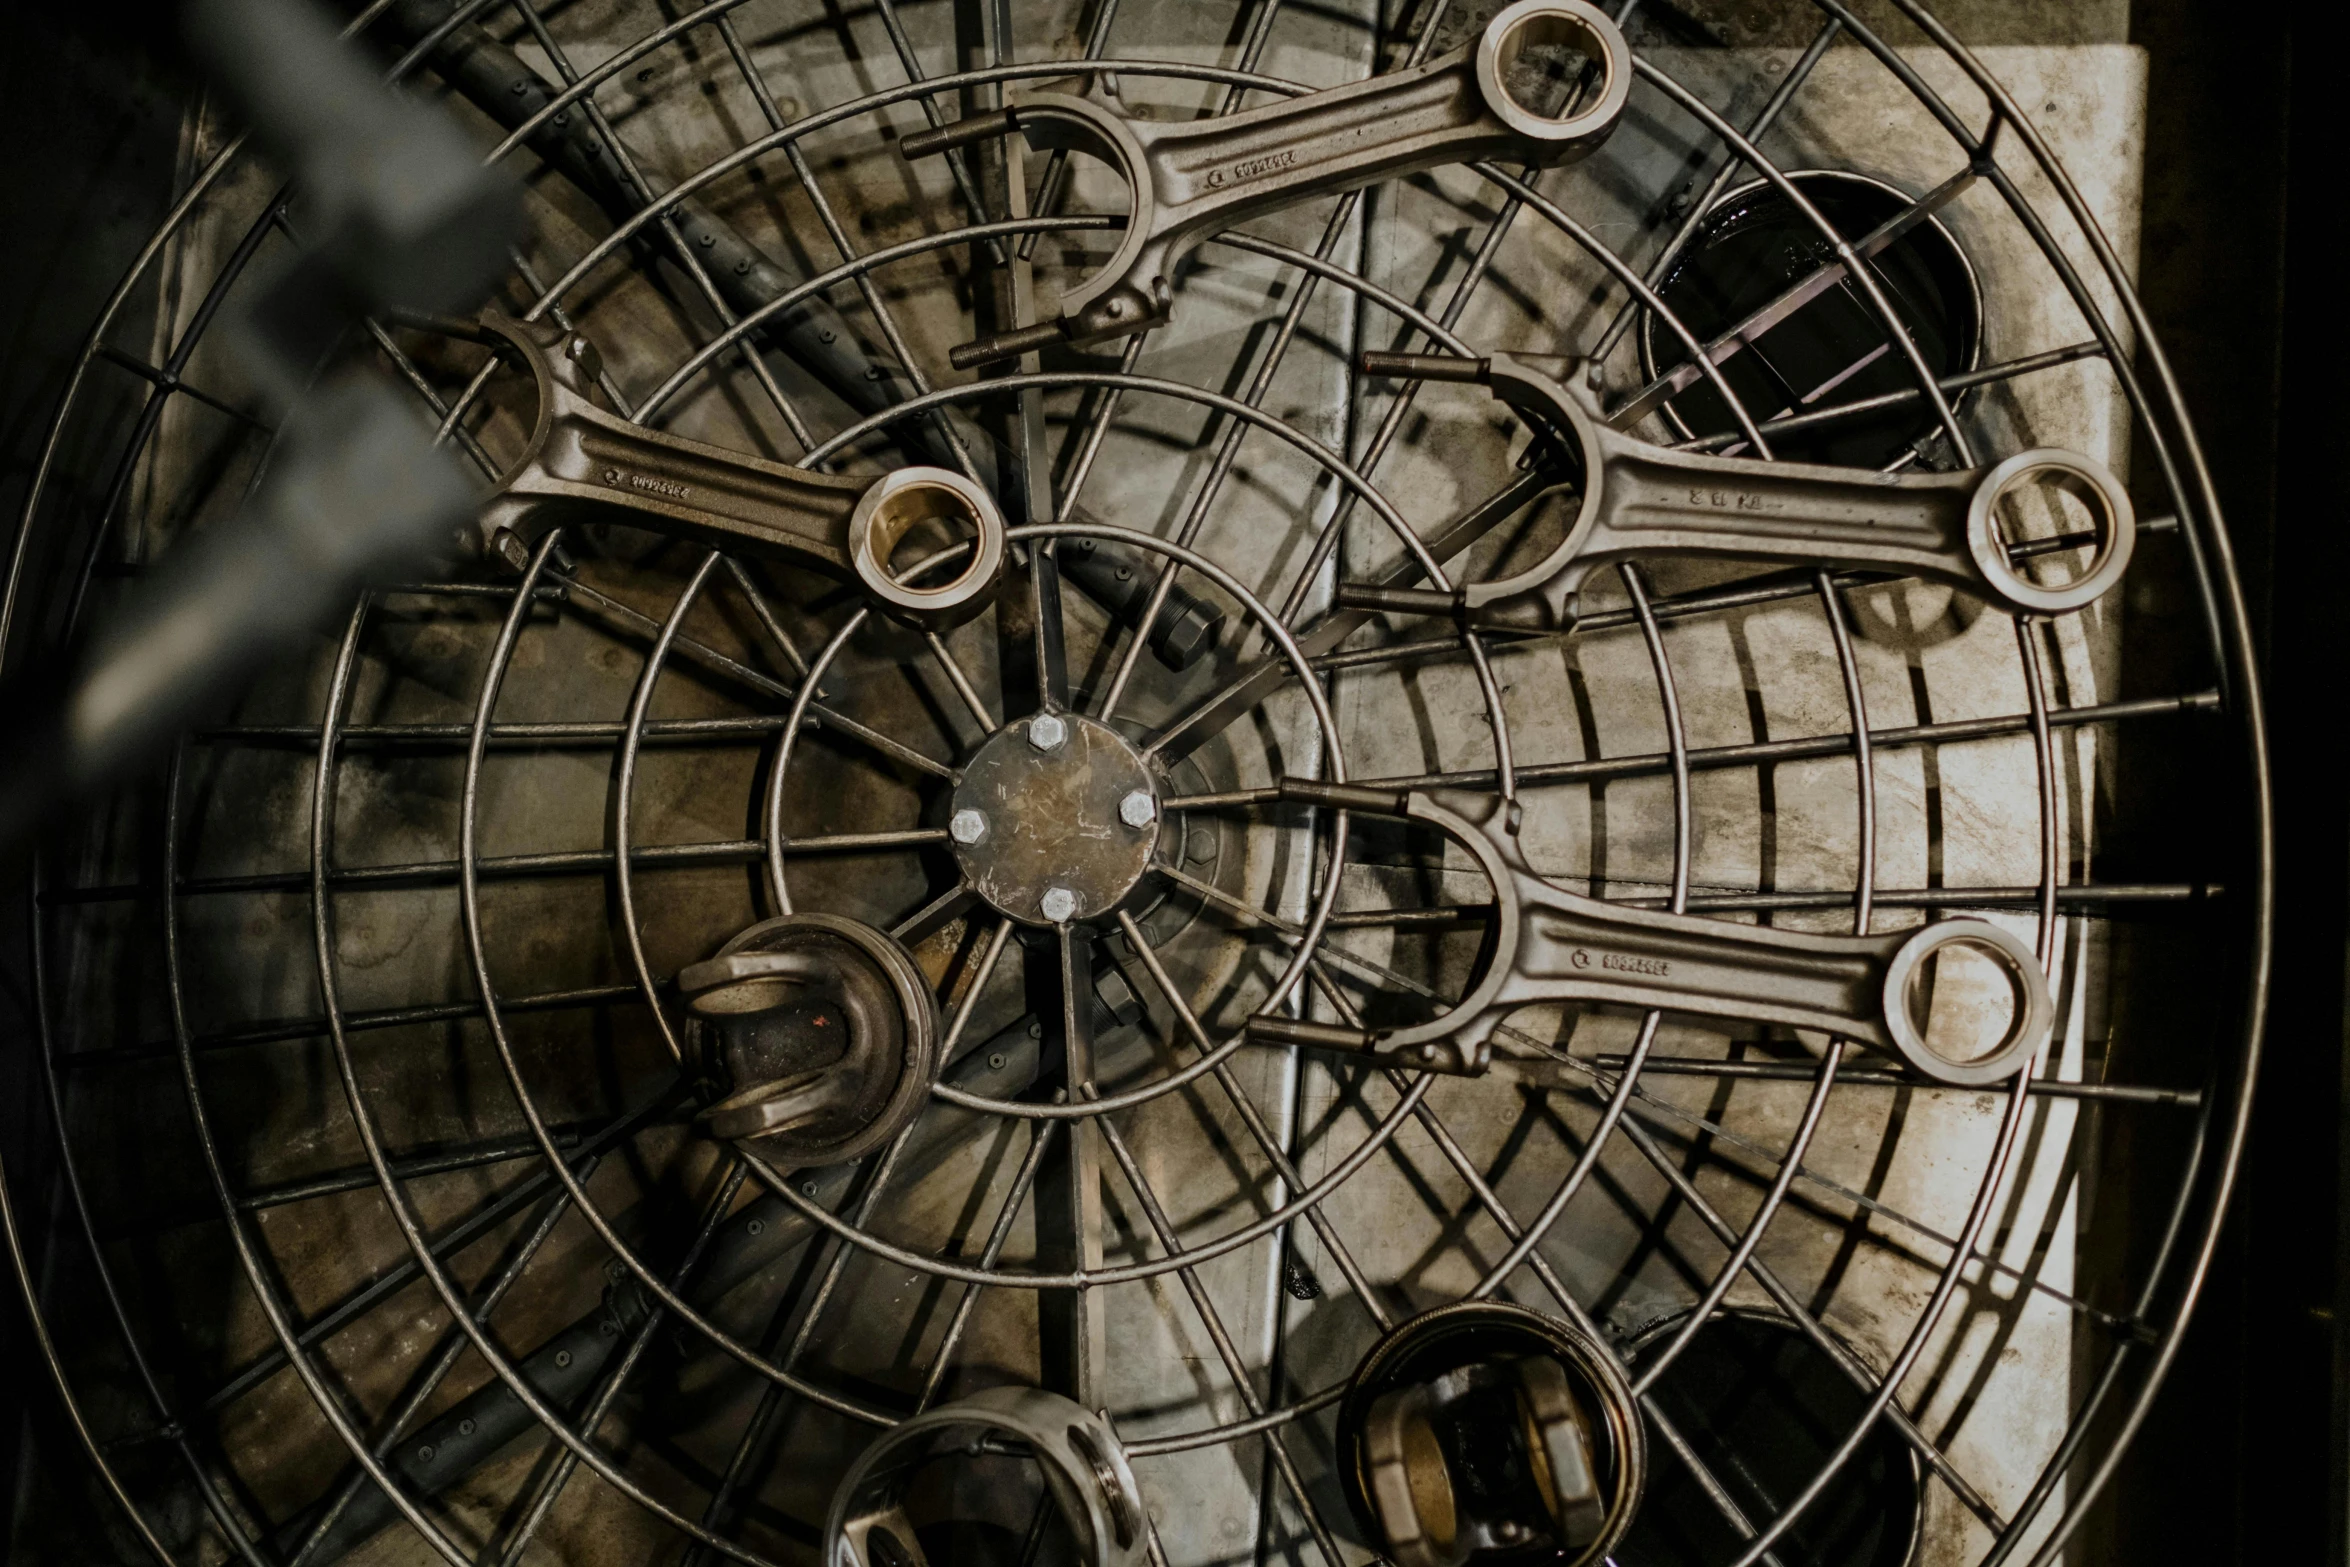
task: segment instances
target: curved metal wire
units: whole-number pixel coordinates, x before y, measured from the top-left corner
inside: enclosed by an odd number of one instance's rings
[[[1977,136],[1894,49],[1834,0],[1817,0],[1831,27],[1870,52],[1944,126],[1960,153],[2001,196],[2088,323],[2168,490],[2202,597],[2204,621],[2226,710],[2245,744],[2252,873],[2242,898],[2241,941],[2248,960],[2243,1021],[2232,1047],[2217,1044],[2162,1243],[2136,1296],[2151,1354],[2139,1356],[2139,1342],[2117,1338],[2024,1505],[2001,1521],[1899,1408],[1896,1393],[1962,1284],[2017,1142],[2030,1082],[2012,1083],[2005,1113],[1948,1260],[1902,1343],[1881,1374],[1850,1361],[1845,1368],[1871,1389],[1866,1412],[1800,1496],[1757,1525],[1739,1520],[1747,1541],[1740,1563],[1761,1560],[1833,1479],[1881,1416],[1992,1527],[1992,1562],[2002,1562],[2027,1537],[2041,1539],[2035,1563],[2050,1562],[2110,1475],[2174,1354],[2179,1333],[2211,1256],[2218,1220],[2240,1156],[2267,971],[2269,833],[2262,723],[2241,598],[2206,464],[2123,268],[2039,134],[1976,62],[1912,0],[1896,0],[1993,104],[1993,130]],[[1832,1043],[1811,1076],[1811,1093],[1760,1202],[1742,1230],[1731,1228],[1700,1196],[1641,1121],[1654,1112],[1643,1084],[1659,1019],[1647,1016],[1621,1070],[1592,1076],[1600,1091],[1601,1117],[1573,1166],[1531,1223],[1518,1224],[1426,1099],[1431,1079],[1394,1076],[1395,1105],[1333,1170],[1312,1184],[1286,1168],[1278,1143],[1260,1139],[1269,1175],[1285,1180],[1292,1198],[1258,1220],[1211,1240],[1163,1229],[1163,1256],[1148,1263],[1053,1274],[945,1263],[889,1244],[754,1163],[752,1174],[821,1232],[847,1242],[836,1254],[820,1301],[852,1248],[978,1288],[996,1284],[1045,1289],[1132,1282],[1177,1273],[1285,1227],[1298,1216],[1325,1227],[1324,1200],[1388,1142],[1407,1117],[1424,1128],[1509,1240],[1509,1249],[1478,1283],[1490,1294],[1523,1265],[1576,1317],[1581,1312],[1538,1249],[1605,1150],[1620,1141],[1653,1164],[1727,1248],[1697,1310],[1660,1359],[1648,1362],[1641,1385],[1650,1385],[1742,1277],[1752,1277],[1816,1342],[1824,1332],[1760,1257],[1759,1246],[1794,1185],[1838,1083],[1841,1049]],[[414,1271],[427,1281],[465,1342],[547,1430],[564,1457],[529,1512],[533,1530],[556,1504],[566,1477],[583,1463],[665,1525],[700,1545],[745,1562],[763,1559],[714,1527],[721,1497],[697,1521],[648,1489],[593,1438],[626,1368],[600,1394],[591,1416],[575,1421],[536,1396],[516,1359],[487,1332],[436,1243],[416,1221],[409,1179],[396,1168],[377,1130],[365,1083],[356,1075],[338,995],[331,909],[333,810],[336,770],[350,764],[337,742],[365,612],[353,616],[336,661],[319,738],[309,879],[320,985],[326,999],[320,1031],[328,1037],[368,1162],[369,1174],[405,1239]],[[540,1112],[502,1022],[485,948],[475,818],[481,764],[520,626],[536,601],[552,540],[509,594],[506,620],[470,726],[458,871],[467,944],[481,1009],[533,1141],[539,1178],[552,1180],[558,1206],[579,1212],[657,1305],[766,1383],[855,1420],[887,1421],[892,1413],[826,1389],[788,1369],[809,1340],[814,1313],[778,1365],[723,1331],[638,1256],[594,1205],[574,1167],[576,1157]],[[966,400],[1024,392],[1089,391],[1106,404],[1135,393],[1188,400],[1223,417],[1234,441],[1248,429],[1268,434],[1312,461],[1341,490],[1340,510],[1305,563],[1284,608],[1292,615],[1358,502],[1415,555],[1424,575],[1438,586],[1450,583],[1371,474],[1401,425],[1411,388],[1392,403],[1363,457],[1328,452],[1257,402],[1134,372],[1061,372],[1010,377],[982,388],[922,388],[909,402],[857,422],[809,448],[811,462],[825,462],[905,419],[939,416]],[[297,1323],[255,1232],[243,1215],[207,1113],[195,1042],[180,1000],[178,906],[179,770],[167,784],[162,915],[174,1041],[182,1085],[223,1219],[285,1363],[303,1380],[326,1421],[371,1482],[384,1487],[404,1519],[451,1561],[459,1558],[431,1511],[382,1467],[389,1431],[371,1438]],[[1476,271],[1435,317],[1331,260],[1333,239],[1311,255],[1249,236],[1227,236],[1226,244],[1271,257],[1318,282],[1350,290],[1356,308],[1386,309],[1409,329],[1456,353],[1472,346],[1453,334],[1456,319],[1514,215],[1531,212],[1582,250],[1684,344],[1758,454],[1768,454],[1764,433],[1701,349],[1637,271],[1525,178],[1496,168],[1476,171],[1505,198],[1505,215],[1492,225]],[[1067,62],[1012,63],[907,82],[785,122],[770,112],[768,131],[655,192],[639,178],[648,201],[548,286],[533,285],[536,316],[582,294],[590,275],[637,237],[664,227],[684,199],[780,153],[822,204],[800,152],[803,139],[898,105],[944,101],[979,88],[1067,73]],[[963,245],[1082,233],[1104,220],[1065,215],[991,221],[980,211],[966,224],[858,256],[833,225],[843,260],[758,311],[728,317],[639,404],[635,417],[650,419],[677,399],[695,377],[711,375],[776,313],[852,284],[863,290],[891,344],[914,367],[872,279],[885,270]],[[0,599],[0,652],[21,659],[26,632],[17,615],[56,459],[112,323],[173,237],[220,189],[237,149],[224,150],[191,184],[100,315],[61,401],[35,474]],[[608,861],[638,1001],[652,1012],[674,1053],[659,980],[648,965],[636,919],[634,876],[638,859],[628,825],[638,749],[647,740],[650,696],[716,561],[705,558],[672,602],[666,619],[629,630],[650,645],[626,721],[617,734],[616,838]],[[1637,62],[1643,79],[1729,156],[1772,183],[1851,267],[1851,274],[1917,379],[1918,393],[1964,462],[1969,441],[1941,385],[1933,377],[1867,268],[1749,137],[1646,57]],[[2038,631],[2028,622],[2016,625],[2028,709],[2026,729],[2035,759],[2041,865],[2034,892],[2039,949],[2053,970],[2062,928],[2059,772]],[[1825,573],[1810,588],[1817,591],[1847,697],[1857,778],[1859,848],[1853,893],[1856,927],[1868,929],[1876,888],[1876,784],[1867,711],[1838,583]],[[699,27],[721,29],[746,77],[757,78],[731,32],[730,0],[720,0],[634,40],[586,71],[573,71],[539,29],[566,80],[560,93],[492,155],[505,156],[575,105],[611,137],[593,92]],[[1690,749],[1660,628],[1660,612],[1635,570],[1624,573],[1633,613],[1657,682],[1665,718],[1675,817],[1671,907],[1691,901]],[[109,1278],[89,1200],[74,1177],[74,1116],[55,1069],[74,1053],[60,1050],[46,1061],[49,1111],[83,1245],[98,1261],[115,1329],[150,1392],[159,1421],[171,1413],[158,1394],[132,1311]],[[2021,146],[2057,194],[2127,319],[2126,334],[2098,310],[2085,279],[2002,165],[1993,147],[1994,132]],[[1327,1388],[1251,1409],[1246,1419],[1129,1443],[1138,1457],[1269,1435],[1336,1396]],[[1515,797],[1516,768],[1499,684],[1482,638],[1454,638],[1440,656],[1466,656],[1492,718],[1497,789]],[[71,1370],[44,1331],[40,1340],[52,1373],[96,1463],[159,1560],[172,1558],[115,1474],[104,1443],[87,1427]],[[213,1481],[183,1422],[170,1435],[218,1527],[252,1562],[270,1560],[266,1542],[253,1537]],[[1309,929],[1296,933],[1283,993],[1311,975],[1320,984],[1323,936],[1343,861],[1343,818],[1323,829],[1337,847]],[[1119,61],[1120,71],[1282,95],[1299,89],[1246,68]],[[2116,1397],[2127,1397],[2117,1434],[2097,1452],[2087,1481],[2069,1485],[2052,1534],[2041,1537],[2042,1516],[2086,1455],[2092,1427]],[[1310,660],[1246,587],[1229,584],[1296,665],[1297,683],[1329,724]],[[1050,1118],[1077,1119],[1126,1107],[1120,1098],[1034,1115],[1039,1105],[984,1105],[1035,1121],[1031,1159],[1042,1152]],[[110,493],[120,494],[172,391],[159,385],[121,458]],[[777,779],[824,665],[842,642],[835,641],[792,695],[793,718],[782,727]],[[35,1277],[15,1232],[15,1206],[0,1181],[3,1216],[22,1288],[39,1315]],[[275,210],[264,212],[212,285],[217,299],[260,245]],[[456,435],[485,380],[479,377],[456,399],[435,406]],[[1184,1084],[1222,1074],[1231,1046],[1200,1055]],[[1275,349],[1264,361],[1259,387],[1294,335],[1302,298],[1293,301]],[[1204,517],[1230,457],[1220,454],[1194,514]],[[176,348],[173,367],[181,369],[208,319],[208,309]],[[804,428],[788,400],[761,370],[759,377],[794,429]],[[704,1235],[730,1200],[739,1170],[705,1220]],[[1345,777],[1334,728],[1325,729],[1338,778]],[[2127,342],[2152,374],[2151,389],[2123,348]],[[1384,1325],[1381,1305],[1357,1280],[1357,1292]],[[405,73],[428,53],[414,47],[394,75]],[[1307,1520],[1328,1550],[1328,1538],[1307,1502]],[[1433,35],[1433,17],[1415,46],[1420,53]],[[1039,536],[1076,536],[1085,530],[1039,530]],[[1147,1181],[1137,1188],[1146,1208],[1153,1204]],[[769,849],[781,848],[771,813]],[[527,1532],[511,1541],[507,1557],[519,1552]]]

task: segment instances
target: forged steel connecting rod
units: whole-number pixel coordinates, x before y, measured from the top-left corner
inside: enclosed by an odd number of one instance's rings
[[[1554,436],[1578,473],[1559,490],[1581,493],[1577,514],[1560,542],[1543,561],[1511,575],[1447,591],[1341,584],[1336,603],[1351,609],[1453,615],[1485,626],[1561,630],[1575,620],[1578,589],[1593,571],[1623,560],[1683,556],[1911,574],[1947,584],[2012,613],[2050,615],[2078,610],[2104,595],[2127,570],[2134,546],[2135,511],[2120,481],[2100,462],[2056,447],[2027,450],[1989,467],[1944,473],[1892,473],[1677,451],[1643,441],[1605,423],[1570,371],[1579,361],[1501,354],[1486,359],[1365,353],[1365,373],[1482,383],[1503,403]],[[2017,570],[2000,527],[2000,502],[2036,484],[2058,485],[2074,494],[2096,518],[2098,539],[2089,569],[2060,586],[2044,586]]]
[[[1062,298],[1059,317],[958,346],[950,358],[965,370],[1063,341],[1080,344],[1147,331],[1170,320],[1173,272],[1181,259],[1211,236],[1265,212],[1448,164],[1500,158],[1547,167],[1573,162],[1596,150],[1620,119],[1634,74],[1629,46],[1610,18],[1589,0],[1517,0],[1494,16],[1476,42],[1422,65],[1233,114],[1186,122],[1159,123],[1136,117],[1100,72],[1051,90],[1015,93],[1005,108],[901,139],[900,152],[911,160],[1019,130],[1033,148],[1086,152],[1113,166],[1132,192],[1129,222],[1109,263]],[[1517,95],[1520,70],[1544,53],[1562,49],[1587,57],[1597,75],[1582,107],[1562,117]]]
[[[527,445],[481,513],[482,538],[491,550],[513,560],[546,530],[583,516],[692,537],[719,547],[769,555],[854,584],[888,614],[919,627],[942,631],[977,616],[991,599],[1004,563],[1005,523],[992,496],[961,474],[939,467],[904,467],[877,480],[822,474],[643,428],[607,412],[592,400],[597,361],[593,344],[550,322],[524,323],[486,312],[480,324],[508,347],[534,378],[539,406]],[[938,586],[912,586],[892,573],[892,550],[924,523],[943,523],[969,540],[961,573]]]
[[[1628,907],[1563,889],[1531,869],[1495,798],[1461,794],[1438,799],[1418,790],[1400,798],[1370,788],[1323,786],[1331,804],[1404,816],[1440,830],[1472,856],[1494,890],[1493,932],[1475,979],[1461,1001],[1425,1024],[1373,1032],[1266,1017],[1251,1019],[1250,1035],[1264,1042],[1366,1052],[1401,1065],[1465,1075],[1480,1075],[1490,1064],[1491,1036],[1511,1012],[1540,1003],[1581,1002],[1759,1021],[1831,1034],[1899,1057],[1924,1074],[1952,1086],[1981,1087],[2000,1082],[2027,1067],[2051,1031],[2054,1009],[2047,981],[2030,946],[1986,920],[1952,919],[1882,935],[1827,936]],[[1913,1006],[1929,958],[1952,948],[1969,948],[1996,964],[2012,990],[2006,1030],[1992,1048],[1960,1060],[1934,1047]]]
[[[874,343],[819,293],[779,312],[771,307],[803,281],[705,204],[687,197],[670,208],[679,238],[701,256],[709,283],[735,316],[764,314],[753,336],[806,371],[861,416],[879,413],[921,391],[923,383],[885,345]],[[527,123],[554,99],[556,88],[478,22],[450,24],[450,0],[392,0],[379,24],[409,46],[431,43],[430,65],[448,86],[494,122],[512,131]],[[542,124],[526,143],[546,164],[621,223],[639,214],[645,199],[590,116],[577,110]],[[1127,552],[1106,546],[1062,561],[1063,575],[1121,623],[1135,625],[1151,594],[1147,571]],[[950,426],[983,486],[993,488],[1005,455],[981,427],[951,405],[891,432],[903,451],[947,467],[959,462],[944,430]],[[1151,650],[1167,668],[1180,671],[1214,646],[1225,621],[1223,609],[1175,584],[1153,627]],[[647,231],[635,243],[650,277],[661,279],[665,248]],[[696,302],[692,292],[671,287],[670,295],[690,310]]]

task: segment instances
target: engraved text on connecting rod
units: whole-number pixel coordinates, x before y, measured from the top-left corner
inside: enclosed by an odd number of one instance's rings
[[[913,158],[1018,129],[1033,147],[1088,152],[1116,168],[1133,194],[1128,226],[1111,261],[1062,299],[1059,320],[963,346],[953,357],[962,368],[1032,350],[1057,337],[1081,343],[1148,330],[1169,320],[1173,271],[1181,258],[1208,238],[1265,212],[1440,166],[1496,158],[1548,167],[1574,161],[1600,146],[1623,112],[1633,73],[1628,46],[1610,18],[1587,0],[1519,0],[1496,14],[1475,43],[1419,66],[1236,113],[1183,123],[1136,119],[1098,75],[1067,90],[1021,92],[1007,108],[903,139],[900,151]],[[1514,98],[1509,85],[1522,55],[1563,43],[1592,61],[1593,79],[1577,111],[1556,119]]]
[[[1561,372],[1566,363],[1499,355],[1483,360],[1365,355],[1366,368],[1443,379],[1473,379],[1566,445],[1580,469],[1578,511],[1561,542],[1539,563],[1509,576],[1467,585],[1457,592],[1342,586],[1338,602],[1351,608],[1470,613],[1481,623],[1556,629],[1573,622],[1576,592],[1592,571],[1626,559],[1686,556],[1913,575],[1945,583],[2011,612],[2057,615],[2102,597],[2127,568],[2134,542],[2134,510],[2121,484],[2100,462],[2056,448],[2031,449],[1990,467],[1954,472],[1883,472],[1710,455],[1662,448],[1607,426]],[[2090,569],[2062,586],[2046,586],[2017,570],[2001,532],[1997,506],[2005,494],[2042,479],[2070,488],[2098,518],[2100,535]]]
[[[596,359],[591,344],[550,323],[523,323],[491,313],[482,324],[505,341],[535,380],[539,404],[528,447],[500,481],[482,516],[483,538],[496,549],[501,532],[527,545],[550,528],[574,520],[607,520],[687,536],[721,548],[776,557],[854,584],[887,613],[918,626],[944,630],[983,611],[1001,575],[1005,524],[991,495],[964,476],[939,468],[911,466],[876,479],[823,474],[650,430],[616,417],[593,401]],[[893,575],[891,553],[909,532],[926,523],[945,525],[942,538],[968,541],[960,557],[904,582]]]

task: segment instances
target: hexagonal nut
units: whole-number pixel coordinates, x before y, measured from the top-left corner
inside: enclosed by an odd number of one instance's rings
[[[1158,806],[1154,796],[1148,790],[1136,789],[1122,797],[1119,808],[1120,819],[1128,826],[1139,830],[1150,826],[1157,818]]]
[[[1059,715],[1047,712],[1036,715],[1029,723],[1027,732],[1030,744],[1039,751],[1053,751],[1066,742],[1068,732],[1066,722]]]
[[[1113,964],[1096,967],[1093,983],[1096,999],[1113,1024],[1119,1026],[1131,1025],[1142,1017],[1145,1009],[1142,999],[1120,969]]]
[[[1164,666],[1179,672],[1212,648],[1221,630],[1224,618],[1220,612],[1194,598],[1179,609],[1171,602],[1163,612],[1152,638],[1153,650]]]
[[[1431,1398],[1425,1385],[1388,1391],[1370,1407],[1363,1433],[1364,1480],[1386,1557],[1400,1567],[1443,1567],[1448,1560],[1459,1560],[1460,1517],[1451,1475],[1429,1420]]]
[[[986,817],[977,809],[965,808],[954,812],[949,824],[950,838],[959,845],[969,846],[978,843],[986,834],[988,826]]]
[[[1075,914],[1077,909],[1077,897],[1068,889],[1056,886],[1045,889],[1040,900],[1039,909],[1043,918],[1057,925],[1068,922]]]

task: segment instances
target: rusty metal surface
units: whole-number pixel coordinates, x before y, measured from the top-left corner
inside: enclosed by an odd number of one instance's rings
[[[897,245],[902,257],[837,280],[832,302],[944,391],[1013,533],[1002,593],[979,618],[892,623],[832,575],[618,527],[568,527],[529,566],[375,599],[335,644],[266,678],[170,781],[48,856],[45,984],[76,1164],[113,1265],[170,1289],[125,1304],[132,1343],[174,1343],[163,1400],[233,1491],[215,1508],[169,1477],[181,1551],[320,1561],[814,1559],[838,1480],[879,1423],[1002,1383],[1062,1386],[1109,1415],[1168,1563],[1371,1554],[1341,1492],[1334,1393],[1394,1321],[1476,1292],[1587,1320],[1628,1363],[1700,1307],[1797,1319],[1862,1387],[1894,1372],[1883,1420],[1926,1475],[1914,1562],[2020,1561],[2065,1518],[2077,1467],[2034,1496],[2143,1281],[2077,1276],[2087,1117],[2220,1114],[2192,1085],[2104,1083],[2111,923],[2168,900],[2246,940],[2184,852],[2173,883],[2105,884],[2097,833],[2118,789],[2107,724],[2218,725],[2205,688],[2126,712],[2127,587],[2054,619],[2017,619],[1941,582],[1771,577],[1710,557],[1593,575],[1568,626],[1464,642],[1454,621],[1335,607],[1343,582],[1419,588],[1397,521],[1471,584],[1541,567],[1574,521],[1557,503],[1516,512],[1530,432],[1483,388],[1360,378],[1360,351],[1584,355],[1613,399],[1647,385],[1611,255],[1644,269],[1721,164],[1718,132],[1644,77],[1603,148],[1534,187],[1564,221],[1459,166],[1268,214],[1193,253],[1170,326],[991,391],[948,371],[951,345],[1018,322],[1021,235],[958,236],[966,178],[1008,223],[1023,212],[991,150],[909,165],[891,144],[930,125],[904,81],[1008,59],[1069,75],[1099,12],[1021,6],[1002,37],[946,6],[827,10],[755,0],[624,60],[582,109],[645,173],[806,276]],[[1881,946],[1954,913],[1992,922],[2047,969],[2053,1040],[2024,1087],[1959,1091],[1822,1036],[1585,1004],[1512,1010],[1482,1078],[1406,1078],[1377,1062],[1246,1042],[1258,1011],[1335,1029],[1409,1027],[1467,992],[1492,893],[1471,859],[1428,835],[1275,797],[1285,779],[1510,793],[1529,870],[1575,894],[1849,940],[1857,919]],[[672,982],[759,921],[792,910],[894,929],[937,996],[949,1090],[858,1173],[736,1159],[678,1091],[697,1027]],[[695,278],[700,217],[604,249],[612,219],[576,182],[542,169],[513,310],[550,296],[655,434],[806,469],[841,492],[952,443],[927,411],[843,440],[867,412],[789,354],[727,336],[744,302]],[[1966,387],[1897,489],[1933,489],[2037,447],[2127,473],[2147,419],[2113,371],[2127,317],[2078,224],[2040,235],[1983,179],[1936,207],[1981,277],[1984,365],[2010,365],[2112,330],[2107,348]],[[1777,168],[1853,168],[1923,197],[1967,160],[1888,61],[1863,48],[1674,50],[1633,29],[1639,57],[1739,126],[1798,81],[1760,145]],[[1333,89],[1398,63],[1399,21],[1353,5],[1136,7],[1111,29],[1125,100],[1183,120],[1240,106],[1187,63]],[[2132,255],[2142,71],[2125,48],[1987,49],[2123,258]],[[165,301],[151,356],[233,395],[234,375],[189,328],[274,186],[232,160],[170,235],[148,283]],[[174,399],[136,455],[120,550],[158,547],[243,482],[258,442],[209,408]],[[485,24],[555,85],[666,25],[597,0]],[[1115,587],[1041,598],[1048,523],[1075,518],[1150,590],[1166,573],[1178,656],[1135,658],[1150,599]],[[1097,271],[1126,195],[1109,169],[1073,162],[1071,218],[1038,225],[1031,306]],[[95,1315],[67,1347],[88,1407],[111,1434],[155,1425]],[[352,1441],[382,1445],[418,1517],[334,1533]],[[379,344],[446,411],[485,362],[476,345],[402,328]],[[520,1441],[463,1455],[448,1433],[473,1414],[544,1380],[551,1406]],[[456,422],[492,482],[530,438],[515,400],[493,394]],[[2144,493],[2138,576],[2184,571],[2177,496]],[[1978,128],[1989,105],[1947,55],[1892,53]],[[1931,1023],[1998,1015],[1997,974],[1936,983]],[[2026,212],[2062,214],[2060,193],[2012,138],[1995,151]],[[2169,1168],[2105,1174],[2165,1203],[2195,1176]],[[938,118],[989,113],[996,87],[975,81]],[[775,129],[841,104],[853,110],[790,143]],[[1334,275],[1303,294],[1298,257],[1321,249]],[[210,1147],[250,1269],[207,1185]],[[222,144],[208,120],[190,126],[191,169]],[[1037,712],[1066,714],[1058,747],[1030,741]],[[2081,268],[2085,312],[2047,256]]]

